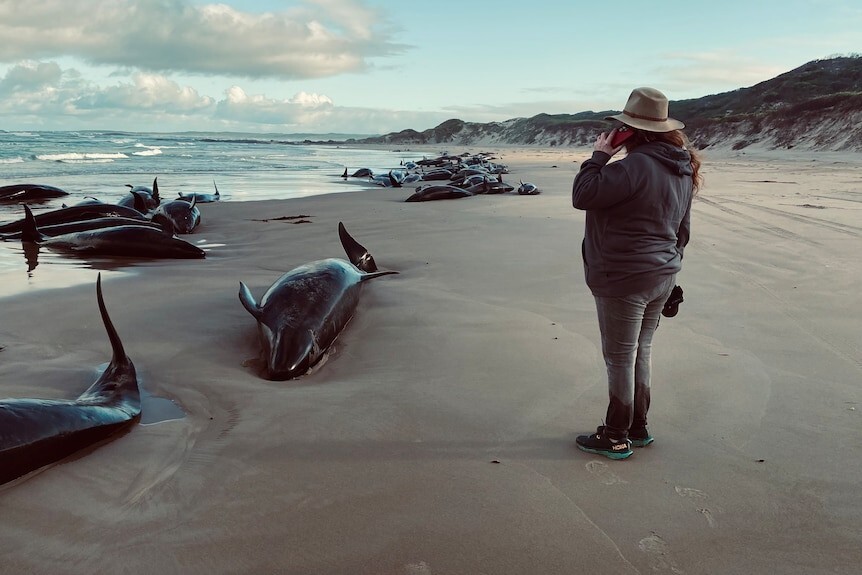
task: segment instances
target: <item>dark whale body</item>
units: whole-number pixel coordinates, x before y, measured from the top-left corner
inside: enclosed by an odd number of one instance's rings
[[[68,192],[52,186],[37,184],[15,184],[0,187],[0,202],[11,203],[25,201],[39,201],[67,196]]]
[[[153,182],[153,187],[151,188],[144,186],[134,186],[130,184],[125,184],[129,189],[130,195],[122,198],[117,203],[124,206],[133,208],[144,213],[157,207],[161,202],[161,200],[156,177]],[[140,206],[140,202],[143,202],[143,207]]]
[[[537,186],[534,184],[527,182],[520,181],[516,192],[520,195],[537,195],[541,193]]]
[[[300,266],[284,274],[268,289],[259,302],[255,300],[247,286],[240,281],[239,300],[257,321],[266,367],[266,378],[273,380],[286,380],[301,376],[320,361],[354,314],[365,281],[384,275],[399,273],[394,271],[378,271],[372,256],[348,234],[342,223],[339,223],[339,236],[351,262],[333,258],[315,261]]]
[[[68,207],[41,213],[35,216],[37,226],[47,226],[89,219],[108,217],[125,217],[139,220],[143,222],[147,221],[142,213],[132,208],[111,204],[93,204]],[[22,232],[26,218],[17,220],[0,225],[0,233]]]
[[[38,229],[43,236],[50,237],[66,234],[109,227],[114,227],[124,225],[135,225],[149,227],[156,229],[163,229],[157,224],[141,220],[123,217],[104,217],[70,222],[48,226],[40,227]],[[12,240],[21,239],[23,232],[14,232],[10,234],[0,234],[0,239],[5,240]]]
[[[51,249],[82,256],[114,256],[144,258],[176,258],[180,259],[205,258],[205,252],[196,246],[150,225],[123,225],[96,229],[92,229],[49,237],[44,236],[38,229],[29,207],[25,204],[25,223],[21,236],[22,242],[31,242]]]
[[[141,410],[139,389],[134,365],[126,354],[104,304],[99,276],[96,287],[99,310],[113,350],[112,358],[107,368],[87,390],[75,400],[37,399],[0,399],[0,484],[8,482],[109,438],[133,425],[140,417]]]
[[[416,202],[463,198],[473,196],[472,192],[455,186],[447,185],[429,185],[429,186],[418,188],[416,192],[407,198],[405,202]]]
[[[215,181],[213,181],[215,193],[211,194],[205,193],[194,192],[187,194],[183,194],[182,192],[178,192],[178,197],[177,199],[189,202],[195,201],[197,203],[210,203],[220,201],[220,194]]]
[[[200,223],[201,219],[200,211],[196,206],[195,196],[193,196],[190,202],[182,200],[174,200],[162,203],[155,209],[151,218],[154,223],[159,223],[163,228],[172,229],[175,234],[191,234]]]

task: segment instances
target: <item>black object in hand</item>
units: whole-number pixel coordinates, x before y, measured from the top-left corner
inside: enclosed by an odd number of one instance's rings
[[[665,303],[661,314],[666,317],[672,317],[676,316],[678,312],[679,304],[684,301],[682,288],[680,286],[676,285]]]

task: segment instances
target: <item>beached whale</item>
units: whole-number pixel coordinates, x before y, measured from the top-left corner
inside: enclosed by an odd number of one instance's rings
[[[239,299],[247,311],[257,320],[266,368],[266,378],[273,380],[286,380],[301,376],[320,361],[354,314],[364,282],[383,275],[399,273],[394,271],[379,271],[371,254],[350,236],[340,221],[339,236],[350,261],[333,258],[310,262],[285,273],[268,289],[258,303],[245,283],[240,282]]]
[[[75,206],[85,206],[97,204],[102,204],[106,203],[96,197],[90,196],[85,196],[84,199],[72,205]],[[60,206],[63,208],[71,207],[64,203]]]
[[[443,169],[436,169],[422,174],[422,181],[428,181],[451,180],[453,173],[451,170]]]
[[[25,201],[38,201],[62,197],[69,195],[66,191],[52,186],[37,184],[15,184],[13,185],[0,186],[0,202],[11,203]]]
[[[49,399],[0,399],[0,484],[8,482],[109,438],[133,425],[141,417],[140,393],[134,365],[127,355],[107,312],[103,299],[99,274],[96,285],[98,307],[112,348],[112,358],[106,369],[86,391],[75,400]]]
[[[210,203],[220,201],[220,194],[215,181],[213,181],[215,192],[214,194],[202,193],[195,192],[184,194],[182,192],[178,192],[178,199],[183,201],[190,202],[193,200],[197,203]]]
[[[480,184],[490,179],[488,173],[483,173],[479,174],[473,174],[457,180],[452,179],[449,183],[452,185],[466,189],[476,185],[476,184]]]
[[[346,167],[344,172],[342,175],[343,178],[351,177],[360,178],[373,178],[374,176],[373,171],[369,168],[360,168],[358,169],[348,176]]]
[[[483,193],[488,195],[493,194],[498,194],[510,192],[516,189],[512,185],[504,183],[501,175],[498,175],[497,179],[488,179],[487,182],[488,185]]]
[[[50,237],[77,232],[124,225],[137,225],[159,229],[164,229],[159,224],[146,221],[123,217],[107,217],[103,218],[97,218],[39,227],[38,230],[43,236]],[[0,240],[17,240],[22,238],[22,232],[15,232],[8,234],[0,233]]]
[[[167,229],[172,229],[175,234],[191,234],[200,223],[201,219],[200,211],[196,206],[196,198],[193,196],[190,201],[179,200],[174,200],[162,203],[154,210],[151,219],[154,223],[158,223]]]
[[[417,191],[405,200],[407,202],[416,202],[463,198],[473,196],[472,192],[455,186],[447,185],[430,185],[422,188],[417,188]]]
[[[404,174],[401,170],[396,171],[390,170],[387,174],[374,176],[371,180],[376,184],[385,187],[394,187],[398,188],[402,187],[402,182],[404,178]]]
[[[516,192],[520,195],[536,195],[541,193],[536,185],[528,182],[519,181],[519,186]]]
[[[41,213],[35,216],[37,226],[45,226],[97,218],[110,217],[126,217],[146,222],[145,216],[140,212],[132,208],[111,204],[100,204],[93,204],[68,207]],[[0,233],[10,233],[22,231],[27,218],[22,218],[16,221],[0,224]]]
[[[145,186],[134,186],[130,184],[125,184],[129,188],[130,196],[125,196],[118,201],[118,205],[135,208],[145,214],[150,210],[154,209],[161,203],[161,199],[156,177],[154,179],[152,188]],[[139,204],[139,200],[143,200],[144,207],[142,209]]]
[[[193,244],[167,233],[162,229],[148,225],[122,225],[63,234],[48,238],[40,232],[29,206],[25,205],[25,223],[22,230],[21,238],[22,242],[30,242],[56,250],[80,256],[116,256],[142,258],[178,258],[185,259],[205,257],[205,252]]]

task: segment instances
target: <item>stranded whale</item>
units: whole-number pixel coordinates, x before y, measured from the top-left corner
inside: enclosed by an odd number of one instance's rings
[[[266,377],[272,380],[285,380],[299,377],[320,361],[354,314],[364,281],[384,275],[399,273],[394,271],[379,271],[371,254],[349,235],[343,225],[339,221],[339,235],[350,262],[333,258],[315,261],[300,266],[284,274],[268,289],[259,302],[255,300],[247,286],[240,281],[239,300],[257,321],[266,365]]]
[[[205,258],[205,252],[196,246],[171,234],[150,225],[124,225],[86,230],[47,237],[39,231],[30,208],[25,204],[25,222],[21,236],[22,242],[31,242],[47,248],[81,256],[117,256],[143,258],[178,258],[182,259]]]
[[[82,449],[98,443],[128,428],[141,418],[140,393],[134,365],[127,355],[107,312],[103,299],[99,274],[96,285],[98,307],[112,347],[112,358],[108,366],[93,384],[75,400],[38,399],[0,399],[0,484],[13,480],[46,465],[60,460]]]

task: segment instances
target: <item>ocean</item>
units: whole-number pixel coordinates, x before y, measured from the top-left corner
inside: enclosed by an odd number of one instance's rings
[[[332,144],[318,145],[301,143],[309,139],[342,141],[355,136],[334,134],[319,136],[300,134],[186,133],[140,133],[105,131],[55,132],[46,131],[17,132],[0,132],[0,186],[27,183],[55,186],[69,192],[69,196],[32,206],[34,213],[76,203],[90,196],[111,204],[128,193],[127,184],[151,187],[156,176],[162,198],[176,197],[178,193],[213,193],[216,184],[222,201],[246,201],[293,198],[312,195],[367,190],[368,182],[353,179],[347,187],[339,177],[346,167],[350,173],[364,166],[379,174],[398,167],[402,161],[422,159],[416,153],[363,148]],[[86,262],[40,252],[38,267],[30,270],[20,241],[0,242],[0,297],[17,294],[23,289],[75,284],[92,274],[76,274],[74,270],[88,266]],[[0,203],[0,223],[23,217],[21,205]],[[197,239],[192,235],[183,238],[193,242]]]

